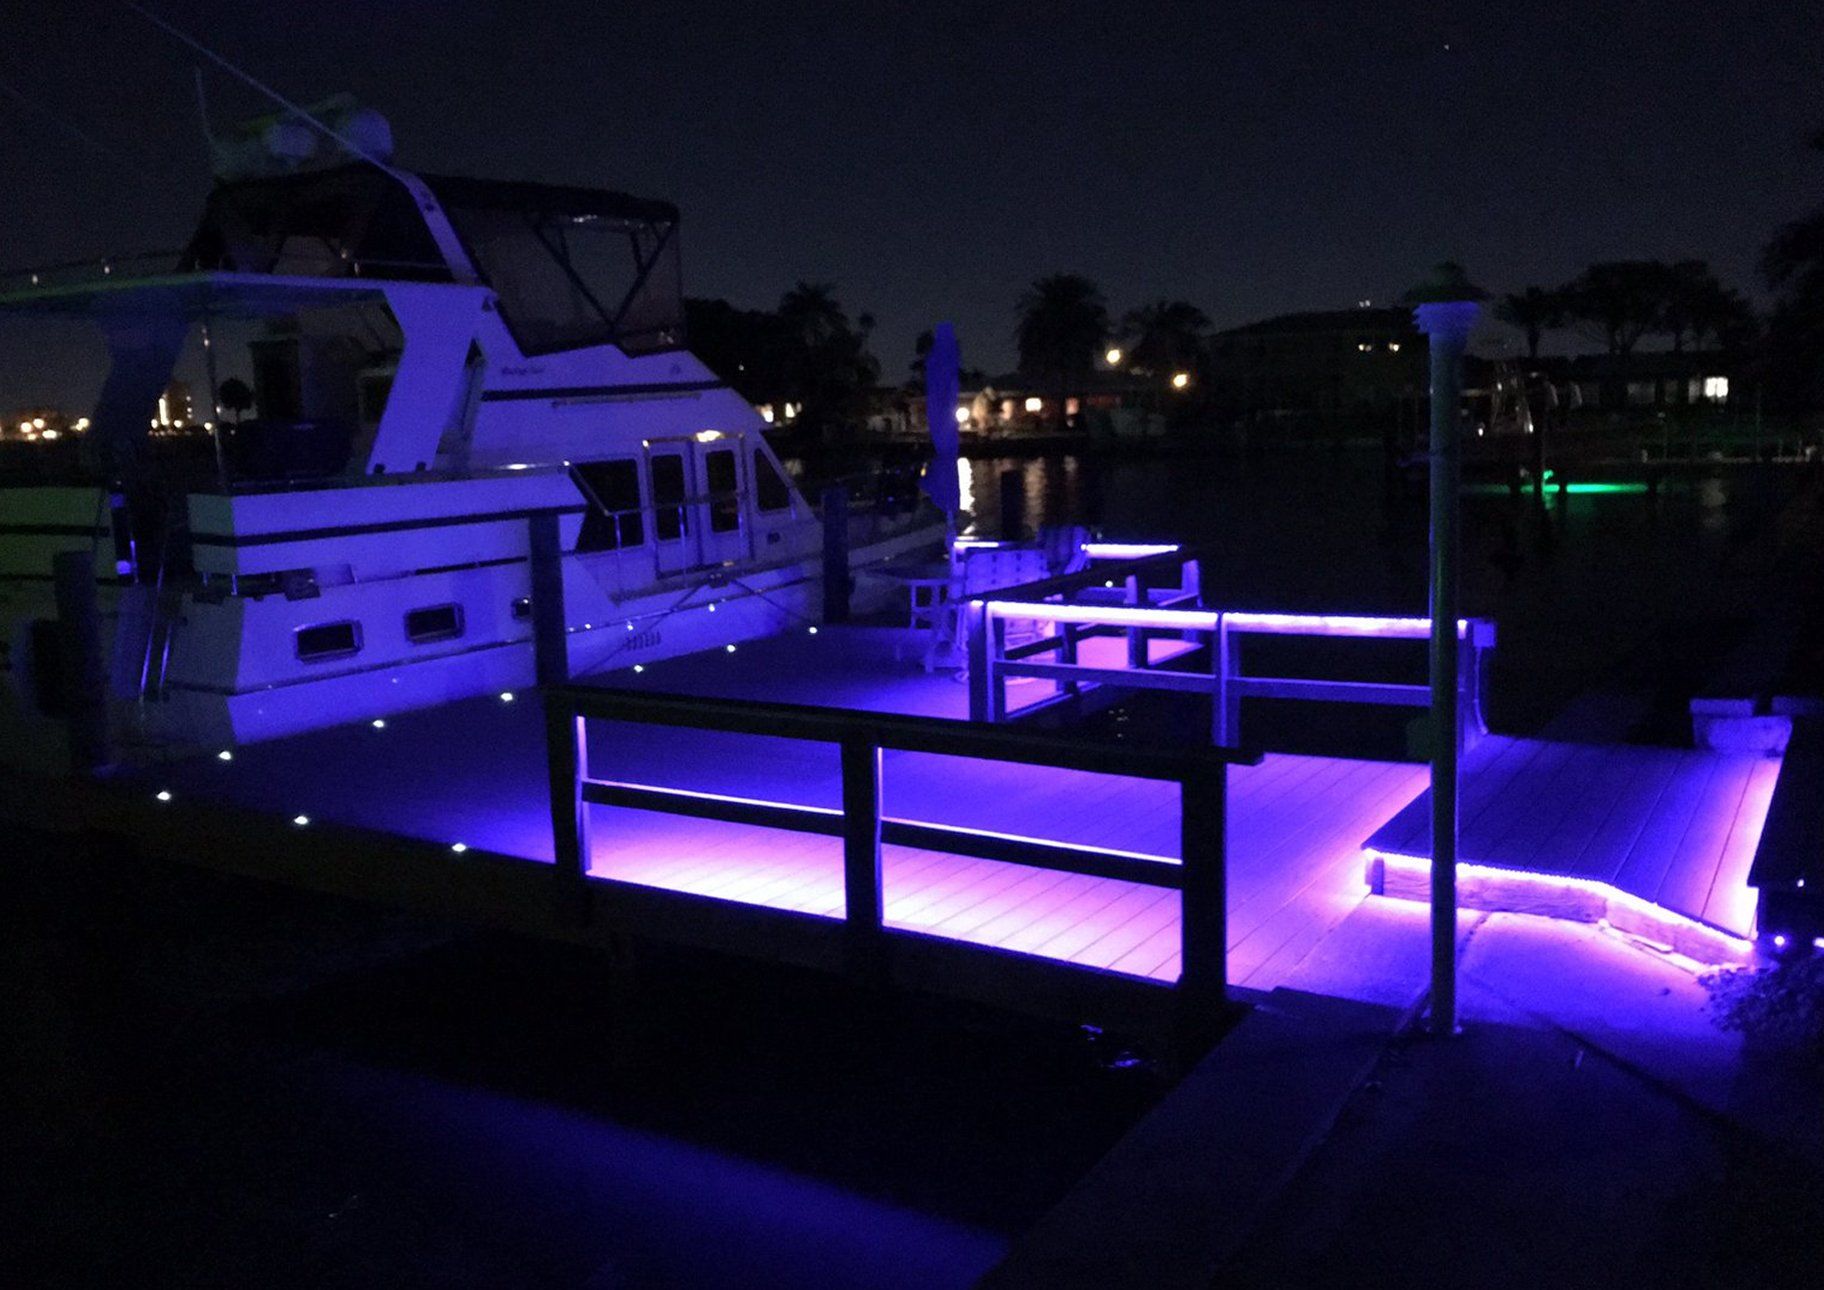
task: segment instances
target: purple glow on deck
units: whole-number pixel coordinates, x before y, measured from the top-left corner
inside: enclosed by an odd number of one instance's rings
[[[1465,888],[1478,881],[1526,887],[1537,895],[1541,908],[1562,907],[1567,896],[1584,896],[1611,908],[1609,914],[1596,920],[1599,924],[1610,924],[1619,915],[1644,927],[1660,929],[1664,934],[1660,939],[1694,942],[1708,950],[1708,962],[1719,965],[1745,962],[1752,956],[1753,942],[1643,898],[1607,882],[1594,879],[1520,869],[1461,862],[1456,866],[1461,900]],[[1369,850],[1364,854],[1381,860],[1390,875],[1401,875],[1420,882],[1428,880],[1432,866],[1429,857],[1405,855]]]
[[[1416,618],[1172,609],[1137,606],[1097,606],[997,601],[986,601],[985,612],[991,616],[1043,622],[1212,632],[1222,627],[1232,631],[1292,635],[1421,640],[1429,638],[1430,618]],[[1458,620],[1458,638],[1469,635],[1469,620]]]
[[[1172,554],[1182,549],[1178,544],[1157,544],[1110,542],[1089,542],[1082,545],[1081,549],[1084,555],[1092,559],[1129,560]]]

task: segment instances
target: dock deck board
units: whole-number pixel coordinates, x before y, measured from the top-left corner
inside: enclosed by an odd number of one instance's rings
[[[1601,881],[1678,914],[1742,937],[1752,934],[1756,901],[1746,880],[1780,767],[1780,759],[1751,754],[1624,745],[1588,745],[1488,736],[1464,762],[1458,857],[1464,863]],[[1368,848],[1390,854],[1429,859],[1429,793],[1425,791],[1367,840]]]

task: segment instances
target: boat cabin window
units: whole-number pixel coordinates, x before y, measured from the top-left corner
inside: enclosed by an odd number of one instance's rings
[[[350,657],[358,653],[362,645],[360,625],[353,621],[341,621],[298,628],[295,635],[297,657],[304,662],[318,662]]]
[[[650,461],[651,488],[654,511],[654,525],[657,538],[662,541],[674,541],[683,537],[688,527],[685,500],[687,495],[684,462],[680,454],[671,453],[653,456]]]
[[[587,552],[639,546],[644,542],[644,518],[642,513],[637,462],[629,459],[601,462],[583,463],[573,466],[591,504],[585,515],[576,550]]]
[[[788,509],[793,501],[789,485],[770,456],[762,451],[755,451],[754,458],[757,506],[763,513]]]
[[[464,620],[462,607],[454,603],[411,610],[405,616],[405,628],[408,639],[416,645],[460,638],[464,633]]]
[[[728,532],[738,529],[740,521],[740,497],[736,453],[731,447],[709,451],[705,457],[706,479],[709,493],[710,527],[713,532]]]

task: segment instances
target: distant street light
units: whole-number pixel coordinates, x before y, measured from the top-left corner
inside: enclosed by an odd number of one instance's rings
[[[1182,391],[1188,387],[1191,379],[1189,373],[1182,371],[1174,373],[1171,379],[1171,384],[1174,389]]]
[[[1111,368],[1119,366],[1125,357],[1124,352],[1118,347],[1111,347],[1106,352],[1104,356],[1106,364]]]

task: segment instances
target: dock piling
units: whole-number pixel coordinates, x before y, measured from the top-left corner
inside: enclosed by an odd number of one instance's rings
[[[104,655],[92,552],[86,549],[57,552],[52,559],[53,591],[57,613],[60,680],[72,771],[80,775],[92,774],[112,763]]]
[[[850,597],[848,495],[844,487],[838,485],[825,488],[822,499],[823,546],[823,619],[826,624],[846,623],[850,616]]]

